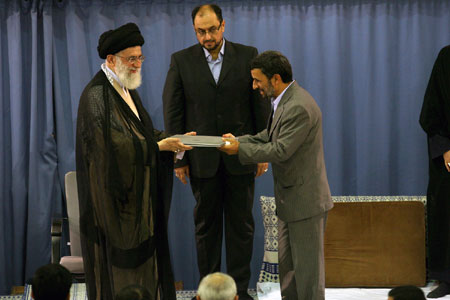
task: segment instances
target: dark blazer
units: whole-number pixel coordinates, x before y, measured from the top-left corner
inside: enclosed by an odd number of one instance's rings
[[[285,91],[279,103],[269,130],[266,129],[254,136],[244,136],[239,138],[240,143],[238,157],[242,163],[271,162],[273,171],[276,204],[278,217],[285,222],[297,221],[315,216],[325,212],[333,207],[325,167],[322,137],[322,117],[320,109],[310,94],[295,82]]]
[[[216,84],[210,70],[202,46],[198,44],[177,52],[172,55],[163,93],[163,102],[165,125],[166,132],[173,134],[180,134],[191,131],[196,131],[198,135],[207,135],[220,136],[226,133],[232,133],[237,136],[247,134],[255,134],[265,128],[270,110],[270,104],[268,100],[263,100],[257,93],[252,90],[252,80],[250,70],[250,62],[257,54],[257,48],[225,41],[224,58],[218,83]],[[231,174],[237,175],[250,173],[255,171],[255,165],[242,165],[236,156],[229,156],[213,148],[196,148],[185,153],[184,158],[176,164],[176,168],[189,164],[191,174],[196,177],[204,178],[213,177],[216,173],[222,157],[226,168]]]

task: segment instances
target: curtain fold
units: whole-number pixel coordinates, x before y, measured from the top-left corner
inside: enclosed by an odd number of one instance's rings
[[[420,1],[416,0],[383,1],[357,0],[327,0],[281,1],[229,0],[217,2],[222,8],[225,21],[225,37],[231,41],[256,46],[260,52],[270,49],[281,51],[291,61],[295,80],[313,95],[322,110],[323,118],[325,158],[332,195],[424,195],[426,191],[427,171],[426,137],[417,123],[424,93],[433,64],[439,49],[450,43],[450,2],[445,0]],[[63,198],[64,174],[74,168],[74,135],[79,97],[85,85],[99,69],[101,63],[96,50],[98,38],[102,32],[132,21],[138,24],[146,40],[142,50],[147,58],[143,66],[143,83],[139,93],[157,128],[163,129],[162,89],[170,61],[170,54],[196,43],[190,14],[193,7],[204,1],[162,0],[0,0],[0,269],[0,294],[8,294],[12,285],[21,285],[40,266],[50,261],[50,225],[52,217],[65,215]],[[192,212],[195,204],[190,187],[175,182],[169,228],[170,242],[176,280],[183,280],[187,289],[196,288],[198,281]],[[263,230],[258,201],[254,201],[254,211],[256,227],[251,286],[255,284],[263,253]],[[256,197],[273,194],[272,177],[268,173],[256,181]]]
[[[2,85],[1,101],[3,109],[1,115],[3,128],[1,140],[2,148],[0,155],[2,162],[2,199],[1,214],[4,218],[0,228],[3,238],[1,246],[4,251],[0,257],[0,294],[7,294],[11,285],[22,285],[34,272],[37,268],[50,259],[50,221],[55,209],[61,210],[61,188],[58,182],[56,144],[54,137],[53,80],[52,65],[52,23],[48,13],[48,7],[44,8],[43,2],[13,1],[2,5],[1,25],[2,35],[2,72],[0,78]]]

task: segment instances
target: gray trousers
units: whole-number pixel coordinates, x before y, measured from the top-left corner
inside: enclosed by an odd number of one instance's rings
[[[323,242],[327,216],[327,212],[324,213],[314,217],[293,222],[284,222],[278,219],[278,232],[279,236],[278,245],[279,268],[282,299],[293,300],[325,300],[325,279],[324,256],[324,249]]]

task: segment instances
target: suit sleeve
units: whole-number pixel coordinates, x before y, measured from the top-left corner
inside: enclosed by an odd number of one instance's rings
[[[172,55],[169,69],[167,75],[163,91],[163,107],[165,130],[168,135],[178,134],[182,134],[186,132],[185,123],[185,100],[183,83],[180,74],[178,63],[174,55]],[[181,167],[188,164],[188,155],[184,155],[183,159],[179,161],[175,164],[175,167]]]
[[[240,144],[238,154],[239,159],[242,164],[247,164],[261,162],[266,162],[279,163],[289,159],[306,139],[313,126],[313,119],[309,112],[300,106],[290,107],[290,111],[285,113],[285,117],[281,120],[280,131],[276,141],[264,142],[263,136],[264,132],[254,138],[244,139]]]
[[[264,130],[255,135],[245,135],[238,138],[241,143],[265,143],[269,142],[269,137],[267,129],[264,129]]]
[[[255,129],[255,132],[260,132],[266,128],[269,116],[271,109],[270,101],[266,98],[262,98],[257,90],[253,90],[251,93],[251,97],[250,102],[251,100],[252,111]],[[251,59],[252,59],[258,55],[258,52],[256,48],[253,48]]]

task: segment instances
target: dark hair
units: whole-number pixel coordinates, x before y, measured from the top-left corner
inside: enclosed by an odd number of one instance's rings
[[[396,300],[426,300],[425,296],[422,290],[416,286],[412,286],[408,285],[410,286],[402,286],[396,287],[389,291],[388,296],[392,297]]]
[[[251,61],[250,66],[251,69],[260,69],[263,74],[270,80],[275,74],[279,74],[283,82],[287,83],[292,81],[292,68],[287,58],[277,51],[265,51],[257,56]]]
[[[62,266],[58,264],[49,264],[39,268],[35,273],[32,282],[32,290],[35,300],[65,300],[69,294],[72,283],[72,277],[70,273],[67,269]]]
[[[204,5],[200,5],[194,8],[191,14],[192,18],[193,25],[194,23],[195,18],[198,13],[200,9],[209,7],[216,15],[220,23],[221,24],[223,20],[222,14],[222,10],[221,9],[218,5],[214,4],[202,4]]]
[[[115,299],[118,300],[148,300],[153,299],[153,298],[149,291],[144,287],[140,285],[130,285],[121,289],[118,294],[117,294]]]

